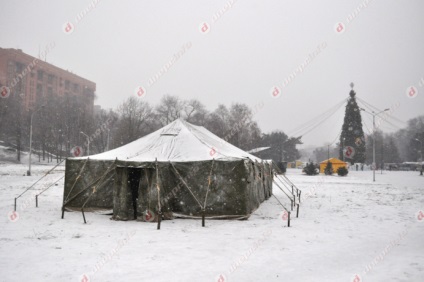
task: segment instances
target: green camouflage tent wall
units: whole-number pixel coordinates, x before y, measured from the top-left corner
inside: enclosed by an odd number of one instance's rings
[[[117,149],[87,158],[79,158],[67,159],[66,164],[64,198],[63,209],[113,209],[113,218],[117,220],[126,220],[135,219],[151,221],[156,220],[159,210],[166,219],[175,215],[186,216],[201,216],[203,209],[206,216],[228,218],[246,218],[265,200],[272,196],[272,181],[271,164],[263,161],[237,148],[214,135],[202,127],[195,126],[181,120],[177,120],[160,130]]]

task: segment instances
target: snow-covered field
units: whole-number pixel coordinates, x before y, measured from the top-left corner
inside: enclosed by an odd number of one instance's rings
[[[63,180],[39,197],[39,208],[35,207],[34,195],[62,176],[64,168],[48,176],[35,187],[36,192],[30,190],[18,200],[18,218],[11,222],[14,198],[27,188],[52,166],[33,165],[33,177],[24,177],[27,168],[23,165],[2,164],[0,168],[0,281],[252,281],[424,281],[424,214],[420,215],[419,210],[424,211],[424,177],[418,176],[418,172],[380,172],[376,175],[377,182],[372,183],[372,171],[359,172],[351,171],[347,177],[329,176],[304,176],[297,170],[289,170],[287,176],[303,190],[299,218],[292,219],[290,229],[282,218],[282,209],[273,197],[267,201],[246,221],[219,220],[206,222],[204,229],[198,220],[181,219],[162,222],[161,230],[156,230],[156,224],[131,221],[123,222],[109,220],[110,216],[86,213],[88,223],[84,225],[81,213],[65,213],[65,219],[61,219],[61,208],[63,189]],[[274,193],[279,199],[284,200],[282,192],[274,186]]]

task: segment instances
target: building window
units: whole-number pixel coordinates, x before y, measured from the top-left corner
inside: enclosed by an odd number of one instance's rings
[[[22,63],[16,62],[16,72],[20,74],[21,73],[22,73],[24,66]]]
[[[44,75],[43,71],[39,70],[37,72],[37,76],[38,80],[42,81],[43,79],[43,75]]]
[[[49,74],[48,77],[48,83],[51,84],[53,83],[54,77],[53,75]]]
[[[37,98],[39,98],[43,96],[43,89],[42,84],[37,84],[37,88],[36,93]]]
[[[67,79],[65,82],[65,89],[68,90],[69,90],[70,86],[70,83]]]
[[[75,92],[79,92],[79,88],[80,89],[78,84],[74,83],[73,87],[73,91]]]

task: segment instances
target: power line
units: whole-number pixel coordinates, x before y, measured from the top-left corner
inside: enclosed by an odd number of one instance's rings
[[[335,105],[325,112],[305,123],[299,126],[293,130],[287,135],[292,136],[297,135],[304,136],[312,131],[335,114],[346,101],[346,99],[343,99],[343,100]]]
[[[371,111],[381,112],[382,110],[376,107],[362,99],[358,97],[357,99],[364,105],[365,105],[369,108],[367,109],[371,109]],[[402,125],[406,125],[407,123],[404,121],[397,118],[393,116],[388,113],[386,113],[386,116],[402,124]]]

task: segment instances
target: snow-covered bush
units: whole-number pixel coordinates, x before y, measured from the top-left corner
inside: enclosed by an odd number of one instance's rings
[[[308,175],[317,175],[319,173],[317,168],[315,164],[313,162],[307,163],[303,171],[304,172]]]
[[[346,167],[339,167],[337,170],[337,174],[340,176],[346,176],[348,173],[348,171]]]

